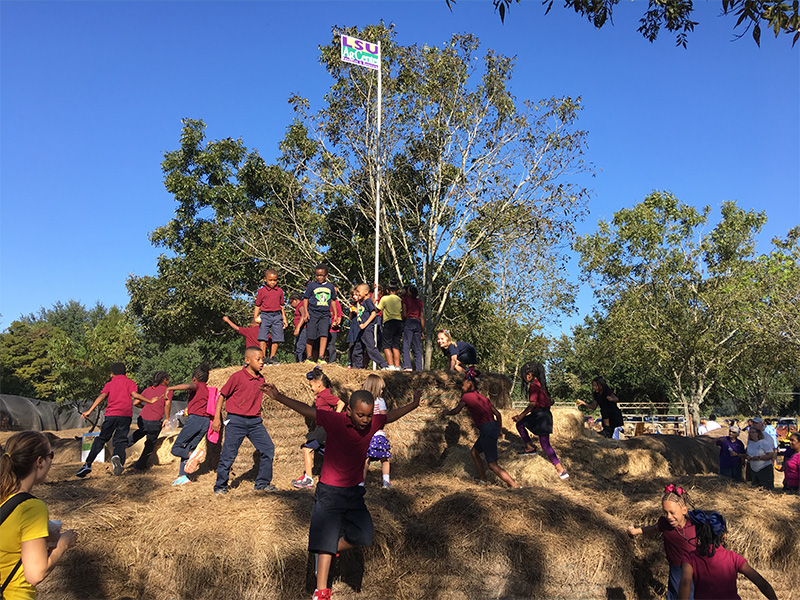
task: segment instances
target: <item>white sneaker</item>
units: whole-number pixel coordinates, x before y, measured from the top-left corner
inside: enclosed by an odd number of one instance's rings
[[[111,457],[111,461],[113,468],[113,475],[117,476],[121,475],[123,471],[123,465],[120,457],[116,455]]]

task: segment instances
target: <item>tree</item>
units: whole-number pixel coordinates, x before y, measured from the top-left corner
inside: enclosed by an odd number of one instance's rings
[[[48,400],[53,399],[57,382],[57,375],[54,371],[48,353],[48,340],[55,329],[46,323],[23,320],[13,321],[5,333],[0,334],[0,381],[2,393]]]
[[[696,426],[700,408],[716,381],[715,377],[737,358],[745,346],[753,302],[752,283],[743,276],[753,258],[755,235],[766,220],[764,214],[741,210],[733,203],[723,203],[721,220],[708,235],[702,236],[702,228],[708,223],[709,207],[700,212],[665,192],[652,192],[640,205],[616,212],[611,223],[600,222],[598,232],[579,239],[576,245],[584,273],[594,286],[607,324],[624,342],[621,346],[631,361],[641,356],[648,361],[652,360],[671,377],[671,393],[679,400],[688,401]],[[609,351],[617,351],[618,347],[608,346]]]
[[[514,60],[488,51],[478,64],[478,39],[470,35],[456,35],[442,47],[396,45],[394,29],[380,25],[363,28],[335,28],[332,43],[322,48],[321,61],[335,81],[323,108],[314,114],[305,99],[292,98],[297,116],[283,145],[285,166],[303,187],[295,193],[326,219],[322,231],[325,246],[351,258],[340,261],[348,270],[341,275],[371,281],[371,250],[376,194],[374,173],[381,167],[381,249],[383,276],[417,284],[426,303],[426,365],[431,361],[432,334],[444,316],[451,296],[494,256],[496,244],[505,239],[517,242],[533,229],[552,234],[539,240],[539,251],[557,265],[561,244],[572,235],[572,224],[582,211],[588,191],[570,181],[572,175],[589,170],[582,160],[586,134],[575,127],[581,99],[558,98],[518,103],[508,88]],[[375,135],[376,79],[372,72],[340,62],[340,33],[382,44],[384,118],[379,148]],[[540,274],[543,288],[550,284],[552,270]],[[258,221],[247,221],[258,228]]]
[[[760,46],[761,29],[762,25],[772,29],[776,38],[782,33],[792,35],[792,44],[795,44],[800,36],[800,15],[797,1],[788,2],[784,0],[722,0],[722,14],[738,17],[734,29],[743,26],[744,30],[737,37],[741,37],[751,30],[753,39]],[[671,32],[677,32],[676,45],[686,47],[688,33],[692,32],[698,23],[691,20],[694,7],[691,0],[649,0],[648,9],[640,20],[639,32],[652,43],[663,28]],[[564,0],[564,7],[573,9],[577,14],[586,17],[598,30],[608,22],[613,22],[613,10],[620,0]],[[502,21],[512,5],[512,0],[491,0]],[[545,15],[551,10],[554,0],[541,0],[546,9]],[[445,0],[450,10],[457,0]],[[518,5],[521,0],[515,0]]]

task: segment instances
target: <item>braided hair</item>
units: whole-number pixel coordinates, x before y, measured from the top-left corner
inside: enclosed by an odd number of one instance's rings
[[[317,380],[321,381],[325,388],[331,388],[331,382],[328,376],[324,374],[321,367],[315,366],[313,370],[306,374],[308,381]]]
[[[690,511],[688,515],[691,521],[695,525],[697,553],[701,556],[708,557],[713,557],[716,551],[722,544],[727,531],[726,524],[724,517],[716,512],[706,512],[698,509]]]

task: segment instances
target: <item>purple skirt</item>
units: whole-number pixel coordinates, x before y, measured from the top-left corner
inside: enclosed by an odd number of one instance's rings
[[[392,455],[391,452],[391,447],[387,438],[383,435],[377,434],[373,436],[368,449],[367,454],[368,459],[374,460],[385,459],[390,459]]]

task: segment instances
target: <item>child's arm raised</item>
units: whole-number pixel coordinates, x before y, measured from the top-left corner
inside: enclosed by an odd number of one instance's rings
[[[637,535],[650,534],[658,531],[657,525],[652,525],[648,526],[639,527],[631,526],[627,528],[627,532],[629,536],[633,537]]]
[[[388,412],[386,422],[389,423],[396,421],[415,409],[419,406],[421,395],[421,390],[415,390],[413,396],[413,401],[401,407],[395,408]]]
[[[754,569],[747,562],[741,567],[740,572],[759,588],[759,589],[765,597],[771,600],[777,600],[777,597],[771,585]]]
[[[289,398],[278,391],[274,384],[266,383],[261,388],[263,393],[272,399],[281,403],[305,417],[315,419],[316,417],[316,408],[302,402]]]
[[[108,394],[102,392],[95,400],[89,409],[80,414],[83,419],[88,419],[89,416],[93,411],[101,402],[107,398]]]
[[[231,328],[238,332],[239,327],[226,315],[227,316],[223,316],[223,321],[227,323]]]
[[[442,416],[452,416],[460,413],[466,405],[463,401],[459,401],[459,403],[452,409],[444,411]]]

